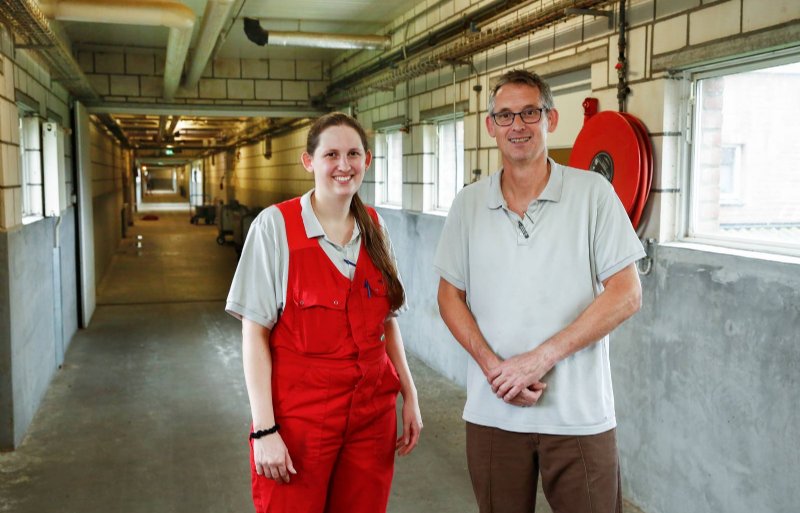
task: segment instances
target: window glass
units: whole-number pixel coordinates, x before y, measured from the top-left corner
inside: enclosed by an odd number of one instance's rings
[[[437,165],[436,169],[434,206],[435,210],[448,210],[458,191],[463,187],[464,175],[464,122],[462,118],[455,120],[446,120],[437,124]]]
[[[735,246],[759,246],[755,249],[786,248],[793,252],[800,247],[800,146],[797,142],[797,135],[800,131],[800,62],[777,64],[773,61],[756,70],[751,62],[746,69],[729,68],[726,72],[715,73],[708,72],[695,80],[695,98],[690,202],[689,235]]]
[[[398,131],[393,131],[386,134],[387,154],[387,174],[385,184],[385,203],[391,205],[398,206],[402,205],[403,165],[403,147],[402,132]]]

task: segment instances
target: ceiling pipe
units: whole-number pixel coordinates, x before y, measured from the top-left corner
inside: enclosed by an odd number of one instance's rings
[[[208,0],[193,55],[189,71],[185,80],[185,88],[190,89],[195,87],[208,63],[224,26],[228,19],[235,0]]]
[[[159,122],[156,137],[156,142],[160,143],[164,140],[165,132],[167,121],[167,116],[162,114],[159,118]]]
[[[249,40],[260,46],[266,45],[295,46],[334,49],[388,49],[391,45],[391,37],[375,35],[358,35],[310,32],[265,30],[261,28],[259,20],[251,18],[244,18],[244,31]]]
[[[166,134],[168,137],[172,137],[177,127],[177,125],[181,117],[180,115],[173,115],[170,120],[170,122],[168,126]]]
[[[163,0],[139,0],[135,2],[108,0],[58,0],[42,3],[41,7],[46,16],[62,21],[71,21],[97,23],[112,23],[132,25],[164,26],[170,29],[166,53],[164,80],[164,99],[168,101],[173,100],[178,87],[190,44],[196,17],[193,10],[180,2]]]

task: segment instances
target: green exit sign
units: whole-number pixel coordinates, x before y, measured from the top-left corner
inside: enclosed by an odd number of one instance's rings
[[[165,154],[169,156],[169,155],[173,155],[173,149],[169,148],[165,149]]]

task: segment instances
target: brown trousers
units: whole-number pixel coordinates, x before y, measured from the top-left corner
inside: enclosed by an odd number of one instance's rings
[[[615,429],[595,435],[583,436],[518,433],[467,423],[466,429],[468,466],[480,513],[534,513],[538,475],[541,471],[543,492],[554,513],[622,513],[622,497]]]

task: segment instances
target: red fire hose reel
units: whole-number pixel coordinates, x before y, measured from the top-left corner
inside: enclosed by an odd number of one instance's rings
[[[597,101],[588,97],[583,104],[585,111],[584,125],[576,139],[569,160],[569,166],[600,173],[609,180],[624,206],[634,228],[638,228],[652,183],[653,167],[652,147],[647,130],[639,119],[629,114],[612,111],[597,112]]]

